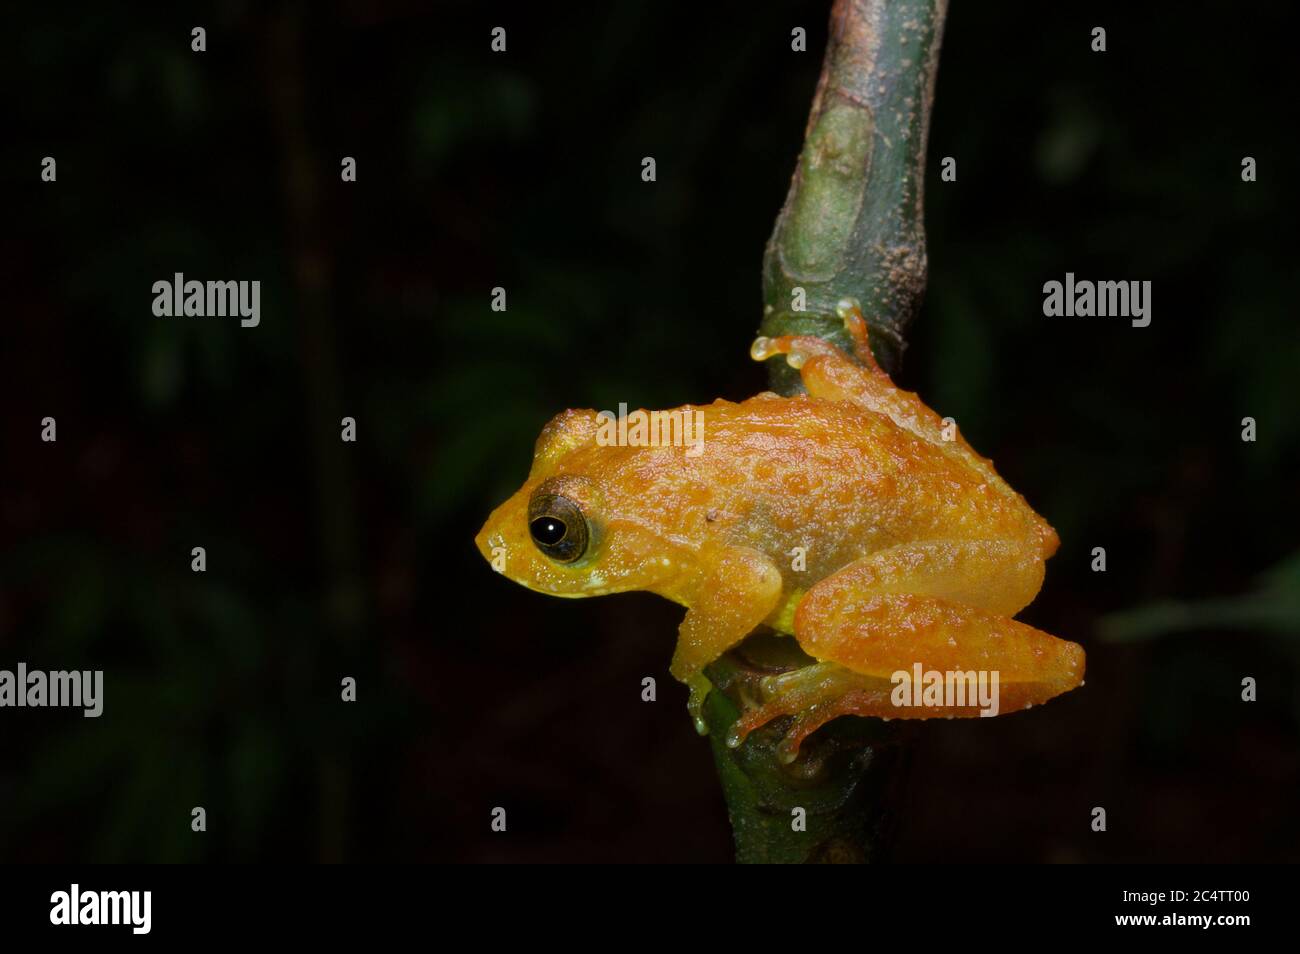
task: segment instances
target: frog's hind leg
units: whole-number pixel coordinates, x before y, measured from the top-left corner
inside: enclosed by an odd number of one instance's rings
[[[961,543],[912,544],[877,553],[847,567],[811,588],[797,609],[794,624],[796,640],[819,664],[763,680],[764,704],[741,715],[727,741],[738,746],[749,732],[782,714],[796,716],[781,745],[782,756],[793,760],[804,737],[840,714],[890,718],[970,717],[1021,710],[1081,685],[1084,669],[1083,649],[1009,617],[1035,593],[1042,571],[1009,546],[987,541]]]
[[[888,417],[898,426],[933,444],[963,457],[998,483],[1002,483],[987,461],[969,447],[951,422],[947,424],[914,393],[899,389],[875,360],[870,347],[866,322],[856,301],[844,298],[836,308],[854,342],[856,361],[830,342],[814,336],[758,337],[752,344],[750,353],[754,360],[766,360],[779,354],[785,355],[788,363],[800,372],[802,383],[811,396],[828,400],[847,401]]]
[[[783,353],[790,366],[798,370],[804,387],[811,396],[828,400],[851,402],[888,417],[899,427],[931,443],[967,458],[979,469],[989,471],[993,479],[1002,484],[986,460],[971,450],[952,425],[948,425],[915,394],[898,388],[873,357],[867,337],[867,325],[856,302],[847,298],[839,304],[839,312],[855,344],[858,361],[854,360],[829,341],[813,336],[758,337],[751,345],[751,357],[761,361]]]
[[[917,394],[898,388],[873,358],[868,338],[868,327],[856,300],[846,298],[840,301],[837,310],[853,340],[857,362],[827,340],[812,336],[759,337],[751,345],[751,358],[765,360],[779,354],[785,355],[790,366],[799,370],[804,387],[811,396],[827,400],[846,401],[887,417],[898,427],[933,445],[978,473],[994,491],[1028,510],[1028,506],[1000,477],[989,460],[980,455],[965,440],[954,421],[942,418],[925,404]],[[1044,556],[1054,552],[1058,544],[1054,530],[1033,514],[1034,535]]]
[[[764,704],[744,714],[734,725],[727,742],[738,746],[749,732],[783,714],[797,717],[781,743],[782,756],[793,761],[804,738],[829,721],[843,715],[913,719],[974,717],[1020,711],[1081,685],[1085,657],[1080,647],[1007,617],[939,598],[901,594],[875,597],[858,605],[852,616],[796,620],[796,639],[820,663],[763,680]]]
[[[780,716],[795,716],[794,722],[784,733],[777,746],[777,752],[782,761],[789,763],[797,758],[803,740],[827,722],[844,715],[875,716],[886,709],[892,688],[888,681],[867,678],[833,662],[820,662],[786,673],[764,677],[759,685],[766,701],[758,707],[744,711],[730,729],[725,743],[732,748],[740,746],[750,733]]]

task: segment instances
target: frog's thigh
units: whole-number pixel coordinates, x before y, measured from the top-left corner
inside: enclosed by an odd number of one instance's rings
[[[876,680],[887,680],[900,671],[911,675],[919,663],[923,672],[955,673],[973,670],[999,674],[1003,711],[1012,711],[1045,701],[1082,683],[1084,656],[1081,647],[999,614],[936,597],[907,594],[873,596],[855,605],[850,612],[796,615],[796,636],[802,648],[814,657]],[[858,713],[891,717],[926,717],[947,713],[894,711],[887,695],[881,697],[879,711]]]
[[[887,680],[898,671],[912,672],[918,663],[924,671],[951,672],[977,670],[999,673],[1005,712],[1043,701],[1078,685],[1084,672],[1081,647],[1009,618],[1034,596],[1042,578],[1042,562],[1021,558],[1022,547],[997,541],[940,542],[907,545],[872,555],[821,581],[808,592],[795,614],[795,635],[802,648],[818,660],[834,663],[860,675]],[[858,713],[898,717],[935,715],[939,712],[895,712],[887,694],[876,694],[880,711]]]
[[[877,410],[880,403],[886,396],[898,390],[884,371],[878,368],[865,368],[855,363],[837,348],[815,348],[809,342],[799,350],[810,351],[799,370],[802,382],[810,395],[828,400],[849,401]]]
[[[851,564],[813,586],[799,604],[794,617],[795,639],[819,664],[765,679],[763,704],[747,711],[732,728],[727,744],[739,746],[748,733],[782,714],[797,716],[780,745],[783,758],[794,758],[803,739],[827,722],[844,714],[895,719],[978,714],[981,710],[894,706],[892,676],[901,670],[913,675],[916,662],[931,672],[999,671],[999,711],[1008,712],[1041,702],[1081,683],[1084,659],[1081,648],[1008,618],[1035,595],[1044,574],[1041,561],[1025,557],[1021,544],[994,541],[923,541],[884,550]]]
[[[871,554],[846,566],[812,586],[797,610],[809,617],[830,615],[872,596],[900,593],[938,597],[1011,616],[1030,603],[1038,592],[1044,576],[1044,563],[1020,541],[992,539],[984,540],[932,540],[903,544]]]
[[[698,729],[702,727],[700,712],[704,697],[710,687],[702,672],[703,668],[742,640],[771,614],[778,604],[782,589],[782,579],[779,570],[764,554],[750,548],[727,548],[719,553],[714,565],[680,626],[677,645],[670,667],[673,676],[691,687],[690,710]]]
[[[951,674],[986,673],[985,687],[997,672],[996,712],[1013,712],[1035,705],[1082,684],[1085,657],[1082,648],[996,613],[933,596],[912,594],[871,595],[839,611],[822,613],[816,604],[807,612],[802,604],[795,620],[796,638],[804,649],[821,663],[765,679],[763,704],[744,713],[730,729],[727,745],[738,746],[750,732],[782,714],[796,717],[778,747],[783,760],[794,760],[804,739],[827,722],[844,715],[884,718],[970,717],[987,713],[983,704],[942,697],[933,704],[895,704],[895,674],[902,672],[912,682],[919,663],[923,682],[938,672],[946,686]]]

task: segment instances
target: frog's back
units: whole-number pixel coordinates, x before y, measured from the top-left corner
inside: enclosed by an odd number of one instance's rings
[[[708,489],[704,518],[709,532],[727,535],[728,542],[753,546],[776,557],[804,546],[810,572],[829,572],[868,553],[905,542],[933,539],[1026,539],[1038,541],[1048,556],[1056,541],[1050,527],[989,468],[973,468],[961,457],[898,426],[889,418],[851,403],[762,394],[739,404],[721,401],[699,408],[704,424],[702,453],[680,457],[694,487]]]

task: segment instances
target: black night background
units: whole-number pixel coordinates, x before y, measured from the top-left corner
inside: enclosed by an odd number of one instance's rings
[[[827,2],[551,4],[358,2],[10,5],[2,33],[5,316],[0,355],[0,664],[105,670],[105,712],[0,710],[0,861],[730,861],[732,838],[707,743],[696,736],[667,667],[682,609],[645,593],[565,602],[530,593],[493,573],[471,543],[488,512],[522,482],[539,428],[559,409],[737,401],[767,387],[747,349],[761,318],[760,260],[800,148],[826,35]],[[930,280],[898,379],[945,415],[1058,530],[1063,544],[1024,619],[1087,648],[1087,686],[1025,714],[921,726],[892,859],[903,862],[1300,861],[1300,422],[1297,393],[1293,52],[1282,5],[1030,4],[954,3],[944,32],[925,191]],[[1066,273],[1153,281],[1152,323],[1043,317],[1042,284]],[[262,323],[153,317],[151,284],[174,274],[262,281]],[[1109,51],[1093,55],[1086,38],[1095,22],[1109,28]],[[509,54],[490,53],[489,30],[508,26]],[[509,807],[509,834],[489,830],[489,811]],[[958,182],[938,180],[942,156],[959,157]],[[808,53],[790,51],[791,27],[808,28]],[[1108,832],[1088,828],[1093,805],[1108,807]],[[41,157],[57,157],[57,183],[40,182]],[[645,675],[659,679],[659,702],[640,702]],[[357,182],[340,182],[340,157],[357,158]],[[358,420],[357,443],[338,440],[344,415]],[[357,678],[358,702],[339,701],[342,677]],[[507,312],[488,308],[493,286],[509,289]],[[190,51],[192,26],[207,27],[208,51]],[[189,570],[194,545],[207,547],[207,572]],[[640,181],[644,155],[657,158],[658,182]],[[44,416],[57,418],[58,442],[40,442]],[[1258,160],[1258,182],[1241,181],[1242,157]],[[189,830],[196,805],[207,808],[208,832]],[[1107,572],[1090,570],[1092,547],[1106,547]],[[1258,680],[1258,702],[1240,701],[1245,676]]]

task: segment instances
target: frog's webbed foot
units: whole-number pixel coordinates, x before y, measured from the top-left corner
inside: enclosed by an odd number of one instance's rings
[[[751,357],[758,362],[783,353],[792,368],[800,371],[811,357],[821,357],[833,363],[853,364],[846,355],[834,345],[823,339],[813,336],[797,336],[789,335],[773,338],[757,337],[751,346]],[[882,374],[870,346],[868,326],[858,302],[851,298],[843,298],[837,304],[836,309],[853,343],[853,355],[862,367]]]
[[[820,662],[790,672],[764,677],[759,684],[763,699],[762,704],[741,714],[728,733],[727,746],[734,748],[740,746],[748,735],[774,719],[784,716],[796,716],[777,746],[778,759],[788,764],[796,760],[804,740],[826,723],[844,715],[877,716],[890,707],[890,681],[861,675],[835,663]]]

